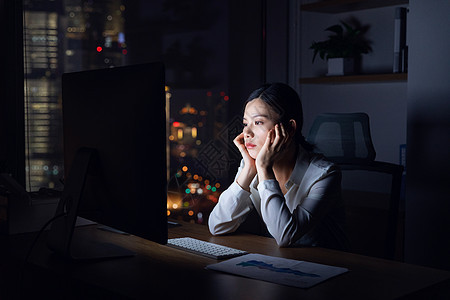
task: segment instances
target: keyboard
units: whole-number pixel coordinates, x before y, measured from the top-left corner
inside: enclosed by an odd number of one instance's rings
[[[219,260],[224,259],[230,258],[246,254],[249,254],[245,251],[244,251],[224,246],[200,240],[188,237],[178,238],[168,239],[167,245],[171,247],[179,249],[196,254]]]

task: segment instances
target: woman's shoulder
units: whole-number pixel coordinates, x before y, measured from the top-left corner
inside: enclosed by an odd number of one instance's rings
[[[337,170],[339,169],[338,165],[334,163],[327,159],[324,155],[317,153],[310,153],[310,166],[317,168],[325,172],[328,172],[333,170]]]
[[[294,169],[293,174],[299,177],[303,177],[302,173],[303,174],[308,173],[309,176],[316,177],[321,177],[328,173],[332,172],[339,169],[337,165],[329,160],[322,154],[316,153],[299,148],[304,151],[299,151],[297,155],[297,160]]]
[[[338,176],[340,172],[338,166],[334,163],[328,160],[321,154],[310,152],[299,153],[298,159],[291,177],[300,178],[303,186],[311,186],[323,178],[328,177],[334,174]],[[296,183],[300,184],[300,182]]]

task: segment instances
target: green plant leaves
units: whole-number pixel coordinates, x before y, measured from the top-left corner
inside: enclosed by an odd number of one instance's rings
[[[367,31],[369,27],[363,27],[359,25],[355,26],[352,26],[345,22],[341,21],[341,24],[336,24],[325,29],[325,30],[334,33],[328,36],[328,40],[320,42],[313,41],[312,45],[310,47],[314,52],[312,61],[313,63],[318,53],[320,58],[326,60],[330,58],[345,57],[357,57],[362,54],[366,54],[372,51],[371,42],[364,37],[364,35]]]

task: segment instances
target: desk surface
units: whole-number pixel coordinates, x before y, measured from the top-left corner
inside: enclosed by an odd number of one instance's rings
[[[78,229],[81,234],[95,235],[98,239],[111,242],[137,252],[135,257],[85,263],[66,262],[52,254],[45,246],[44,240],[40,242],[34,249],[21,286],[32,290],[29,294],[44,293],[54,296],[67,291],[78,296],[100,296],[108,295],[108,298],[149,298],[153,295],[163,295],[163,299],[283,299],[295,298],[300,299],[394,299],[402,297],[421,297],[426,294],[440,293],[448,297],[450,293],[450,272],[320,248],[279,248],[273,239],[249,234],[239,234],[216,237],[210,236],[207,226],[185,223],[181,226],[169,229],[169,238],[188,236],[244,250],[249,252],[307,261],[348,268],[349,272],[334,278],[308,289],[300,289],[208,270],[203,267],[218,261],[154,243],[134,236],[127,236],[98,230],[93,226]],[[5,251],[17,258],[23,256],[31,240],[28,235],[7,237],[7,244],[2,240],[2,256]],[[53,289],[54,293],[48,292]]]

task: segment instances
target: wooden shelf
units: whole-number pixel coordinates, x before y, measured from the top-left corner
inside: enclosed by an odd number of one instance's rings
[[[335,76],[326,76],[320,77],[300,78],[300,84],[334,84],[357,83],[365,83],[388,82],[407,82],[407,73],[391,73],[389,74],[369,74],[357,75]]]
[[[339,13],[360,10],[376,8],[390,6],[408,4],[410,0],[325,0],[307,4],[301,5],[301,10],[306,11],[326,13]]]
[[[410,0],[318,0],[315,2],[301,5],[301,11],[305,11],[334,14],[339,13],[376,8],[400,5],[408,5]],[[363,83],[392,82],[407,82],[407,73],[386,73],[384,74],[365,74],[357,75],[335,76],[326,76],[306,78],[300,78],[300,84],[340,84]]]

